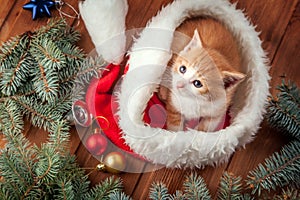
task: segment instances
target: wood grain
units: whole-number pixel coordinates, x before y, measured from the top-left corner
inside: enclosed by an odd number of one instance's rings
[[[13,7],[16,2],[16,0],[9,0],[11,1],[7,1],[3,3],[2,4],[0,8],[0,32],[2,27],[2,26],[10,12],[13,8]]]
[[[300,50],[300,5],[299,0],[270,0],[266,1],[256,0],[231,0],[231,2],[237,2],[237,8],[242,9],[252,23],[257,26],[256,30],[261,32],[260,37],[263,42],[262,46],[267,53],[271,64],[270,75],[273,77],[270,83],[272,95],[276,93],[275,88],[281,81],[283,75],[294,81],[300,86]],[[220,179],[224,171],[228,171],[245,178],[250,170],[254,168],[266,158],[274,152],[279,150],[288,140],[277,131],[270,128],[264,120],[262,126],[253,142],[249,144],[243,149],[239,149],[232,156],[228,163],[215,167],[207,167],[203,169],[169,169],[163,168],[156,171],[144,173],[123,173],[117,176],[122,178],[125,192],[133,197],[133,199],[148,199],[149,193],[149,188],[153,182],[164,182],[171,193],[181,189],[186,175],[195,172],[202,176],[207,184],[213,198],[215,198]],[[0,8],[0,41],[6,41],[8,38],[24,32],[36,29],[47,22],[48,18],[40,19],[33,21],[31,19],[31,12],[22,9],[22,5],[28,2],[28,0],[11,0],[6,2]],[[127,30],[144,27],[149,19],[156,14],[161,7],[173,0],[128,0],[129,9],[126,21]],[[71,152],[76,154],[78,164],[84,168],[89,175],[91,185],[95,185],[111,174],[91,170],[100,162],[90,154],[86,149],[77,133],[83,131],[73,127],[71,130],[71,139],[70,146]],[[24,133],[30,140],[39,145],[43,142],[47,140],[47,133],[39,128],[32,127],[27,120]],[[95,48],[82,21],[77,28],[80,32],[82,36],[78,44],[87,54]],[[136,166],[138,170],[148,170],[152,167],[144,163],[139,163],[133,159],[129,158],[130,164]],[[77,9],[77,0],[65,0]],[[6,143],[0,134],[0,149]],[[53,17],[59,17],[58,11],[52,10]],[[75,24],[73,19],[67,18],[69,24]],[[71,13],[71,8],[65,7],[65,11]]]

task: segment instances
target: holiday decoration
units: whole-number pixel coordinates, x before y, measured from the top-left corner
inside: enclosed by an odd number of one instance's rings
[[[86,105],[85,102],[81,101],[82,100],[78,100],[73,103],[72,108],[73,120],[74,118],[75,122],[81,126],[86,127],[90,126],[92,123],[92,116],[90,116],[90,114]]]
[[[195,174],[190,174],[188,177],[187,175],[183,184],[183,190],[177,190],[175,194],[169,194],[167,186],[160,182],[158,183],[153,183],[150,189],[149,199],[155,200],[159,199],[161,200],[178,199],[200,199],[211,200],[212,198],[205,182],[202,177]],[[289,199],[293,199],[295,200],[300,198],[300,192],[295,189],[290,189],[282,190],[281,194],[274,194],[273,196],[261,198],[256,198],[249,193],[242,191],[243,187],[243,183],[241,177],[237,177],[230,173],[225,172],[221,178],[219,186],[217,193],[216,199],[224,200],[229,199],[240,199],[244,200],[265,199],[273,199],[278,200]]]
[[[105,157],[103,162],[107,171],[113,173],[119,173],[125,169],[126,165],[126,160],[123,154],[119,152],[112,152],[108,154]]]
[[[114,143],[141,156],[154,163],[164,165],[168,167],[201,167],[205,165],[212,165],[227,161],[237,147],[243,146],[252,140],[263,117],[265,106],[269,92],[269,79],[267,62],[265,54],[261,46],[261,42],[255,29],[247,20],[241,11],[236,9],[234,5],[222,0],[211,1],[201,0],[194,1],[176,0],[165,7],[150,21],[134,42],[129,53],[129,59],[126,65],[126,73],[122,79],[117,99],[118,113],[116,130],[120,127],[117,138],[113,137]],[[156,98],[155,92],[159,85],[163,74],[171,56],[170,50],[175,30],[184,20],[201,16],[211,17],[223,23],[232,33],[238,43],[242,62],[243,70],[247,77],[237,92],[233,104],[230,109],[230,125],[214,132],[205,133],[194,130],[171,132],[159,126],[154,127],[145,122],[144,116],[152,98]],[[124,46],[125,40],[116,40],[119,45],[103,45],[110,44],[111,35],[119,34],[121,39],[124,34],[124,23],[128,5],[126,1],[114,1],[114,7],[110,7],[108,1],[95,2],[91,0],[87,0],[79,4],[79,8],[92,39],[96,46],[98,54],[109,55],[104,57],[105,60],[116,64],[121,63],[119,59],[112,61],[112,58],[120,58],[124,53]],[[86,103],[94,116],[100,115],[96,112],[100,110],[105,97],[100,98],[96,84],[92,81],[90,87],[94,93],[86,95],[91,96],[96,94],[94,100]],[[115,108],[102,112],[101,116],[109,117],[105,115]],[[117,13],[117,17],[107,17]],[[102,81],[108,83],[115,82],[110,80],[111,81]],[[110,72],[110,78],[115,73]]]
[[[83,91],[82,87],[93,77],[100,75],[105,63],[100,57],[93,59],[85,59],[85,54],[78,47],[74,45],[79,38],[79,34],[68,26],[64,20],[51,20],[48,25],[34,32],[27,32],[19,36],[13,38],[3,44],[0,51],[0,131],[13,130],[11,131],[22,132],[24,125],[24,115],[28,118],[34,126],[42,127],[46,130],[51,131],[57,120],[62,120],[71,109],[72,101],[77,98],[81,98],[82,94],[77,91]],[[75,81],[78,81],[78,85]]]
[[[46,17],[51,17],[50,9],[54,7],[56,3],[54,1],[50,0],[31,0],[31,1],[23,6],[24,9],[31,10],[32,12],[32,19],[34,20],[38,18],[39,17],[48,16]]]
[[[126,160],[123,154],[119,152],[110,152],[104,159],[104,161],[100,161],[102,162],[96,166],[97,170],[105,172],[113,173],[116,174],[121,172],[125,170],[126,166]]]
[[[277,87],[278,91],[277,98],[271,97],[268,105],[266,117],[270,124],[270,125],[279,130],[293,140],[283,147],[281,151],[275,153],[267,159],[253,171],[249,173],[247,183],[254,193],[260,194],[263,189],[270,190],[279,187],[283,187],[288,185],[300,188],[300,147],[299,134],[300,104],[300,90],[296,85],[290,82],[287,85],[284,80],[281,85]]]
[[[86,143],[85,145],[88,150],[94,155],[100,155],[106,150],[107,146],[107,141],[106,137],[102,134],[100,129],[98,128],[97,127],[94,131],[94,133],[87,138]]]
[[[120,64],[126,51],[125,46],[126,48],[125,23],[125,17],[128,11],[128,7],[127,0],[106,0],[96,1],[92,0],[87,2],[81,1],[79,3],[79,10],[81,14],[82,19],[86,22],[85,24],[88,31],[95,46],[97,53],[103,57],[108,63],[112,63],[116,65]]]
[[[299,99],[300,93],[299,88],[294,84],[290,82],[287,84],[283,80],[283,84],[277,87],[280,92],[278,93],[277,98],[271,97],[269,101],[268,110],[270,111],[265,116],[273,127],[275,120],[278,124],[276,127],[280,130],[286,130],[281,133],[287,135],[293,140],[284,146],[280,152],[276,152],[256,168],[248,173],[247,179],[243,182],[241,177],[237,177],[230,173],[225,172],[221,179],[217,194],[217,199],[291,199],[300,199],[300,195],[299,191],[300,185],[300,142],[297,134],[295,134],[294,124],[289,122],[299,118],[300,114],[299,109],[300,103]],[[176,193],[172,195],[168,193],[167,187],[161,183],[155,183],[150,190],[150,199],[157,199],[158,195],[162,199],[211,199],[209,192],[203,179],[195,174],[192,174],[187,177],[183,187],[183,191],[176,191]],[[272,190],[278,190],[279,188],[283,188],[281,194],[269,193]],[[289,115],[288,112],[293,112],[293,115]],[[245,193],[242,188],[247,188]]]
[[[19,132],[8,131],[4,132],[7,143],[5,148],[0,150],[0,199],[88,199],[94,200],[99,199],[110,199],[115,196],[120,196],[127,197],[122,191],[122,184],[120,179],[111,177],[104,180],[93,188],[89,188],[90,183],[87,175],[84,174],[84,170],[77,165],[74,155],[71,155],[68,149],[69,145],[69,129],[65,121],[58,121],[49,135],[49,142],[42,144],[39,149],[36,145],[32,144]]]
[[[269,102],[268,110],[267,114],[267,118],[272,127],[276,128],[283,132],[288,134],[300,140],[300,92],[298,87],[294,84],[290,82],[286,84],[283,80],[281,85],[276,88],[280,91],[276,97],[270,99]]]

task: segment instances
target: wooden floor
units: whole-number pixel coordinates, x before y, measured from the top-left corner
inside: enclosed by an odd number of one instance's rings
[[[300,1],[296,0],[278,0],[274,1],[268,0],[232,0],[232,2],[237,2],[237,7],[244,10],[245,13],[261,33],[260,37],[263,42],[263,47],[268,53],[268,57],[271,64],[270,74],[272,78],[270,92],[275,95],[275,86],[281,82],[282,76],[294,81],[300,86]],[[247,145],[245,149],[238,149],[229,162],[217,167],[210,167],[194,170],[204,178],[212,195],[215,197],[220,178],[224,171],[228,171],[245,178],[249,170],[251,170],[274,152],[277,151],[287,142],[285,138],[269,127],[264,121],[261,128],[253,142]],[[172,193],[181,188],[185,175],[190,173],[190,170],[168,169],[163,168],[154,172],[142,173],[124,173],[120,175],[123,180],[126,193],[136,199],[147,199],[149,192],[149,188],[153,182],[158,181],[164,182]],[[31,13],[22,9],[22,5],[28,2],[28,0],[0,0],[0,41],[5,41],[10,37],[36,28],[46,23],[47,19],[31,20]],[[126,24],[128,29],[143,27],[150,18],[164,5],[172,1],[170,0],[128,0],[129,6],[129,12],[127,16]],[[76,131],[73,127],[72,131],[71,152],[76,154],[78,158],[78,163],[83,167],[93,167],[99,162],[89,154],[81,143]],[[34,142],[39,143],[45,140],[47,133],[32,126],[27,122],[24,134]],[[87,53],[94,48],[82,22],[78,28],[83,36],[79,44]],[[90,174],[90,179],[94,185],[109,175],[101,172],[95,172]],[[76,8],[77,8],[77,0],[65,0]],[[57,11],[52,11],[53,16],[58,16]],[[70,24],[74,21],[71,19],[67,20]],[[65,11],[71,11],[67,7]]]

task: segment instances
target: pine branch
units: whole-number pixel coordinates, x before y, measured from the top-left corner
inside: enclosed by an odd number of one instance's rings
[[[73,200],[75,199],[75,195],[73,189],[72,182],[68,180],[64,179],[57,182],[57,187],[54,192],[53,199],[58,199],[69,200]]]
[[[170,199],[173,200],[186,200],[185,196],[182,191],[177,190],[175,193],[176,194],[171,195]]]
[[[39,63],[38,64],[35,68],[35,71],[33,79],[34,85],[36,92],[39,96],[43,102],[50,102],[54,100],[54,98],[58,96],[59,82],[58,76],[56,70],[49,69]]]
[[[33,125],[38,127],[43,128],[46,130],[50,130],[51,128],[55,123],[57,121],[62,119],[62,113],[57,112],[55,111],[55,107],[52,105],[44,105],[34,97],[30,97],[24,98],[26,97],[21,97],[19,98],[14,98],[14,99],[24,110],[23,114],[29,118]]]
[[[61,166],[62,164],[62,167],[58,175],[58,177],[64,177],[64,179],[70,181],[72,184],[72,188],[74,195],[74,196],[73,200],[80,200],[85,199],[85,195],[88,193],[89,189],[89,183],[88,176],[84,174],[84,170],[80,168],[78,164],[76,163],[76,159],[74,155],[69,155],[69,153],[65,153],[66,155],[62,161]]]
[[[29,82],[29,83],[23,85],[22,87],[18,89],[18,93],[17,93],[13,95],[8,96],[4,96],[0,98],[0,103],[6,102],[6,101],[10,100],[14,100],[15,98],[26,97],[36,94],[36,92],[33,88],[33,84]]]
[[[188,199],[196,199],[207,200],[211,199],[211,197],[208,190],[203,178],[202,177],[192,173],[190,176],[187,176],[186,180],[184,183],[184,187],[185,197]]]
[[[16,59],[20,58],[24,51],[24,50],[28,43],[28,39],[27,34],[22,34],[24,35],[17,36],[9,40],[1,45],[0,54],[0,74],[2,73],[4,69],[9,69],[13,65],[12,61],[13,61]]]
[[[266,116],[271,126],[285,133],[298,139],[300,139],[300,91],[298,87],[294,84],[290,82],[287,84],[283,81],[282,85],[281,85],[276,88],[280,91],[276,98],[271,98],[269,101],[269,105],[267,109],[268,111]]]
[[[69,138],[69,128],[63,120],[66,113],[70,110],[72,103],[72,97],[77,95],[72,94],[76,80],[84,85],[94,76],[99,76],[105,62],[102,58],[91,59],[84,61],[85,54],[73,44],[79,39],[79,33],[68,27],[64,20],[51,20],[49,24],[34,32],[29,32],[14,38],[3,44],[0,53],[0,131],[4,133],[7,142],[6,147],[0,151],[0,199],[98,199],[107,199],[111,197],[119,199],[129,199],[125,194],[120,193],[122,186],[120,179],[109,178],[94,188],[90,190],[88,178],[77,164],[75,158],[67,151]],[[23,117],[29,117],[32,124],[49,131],[49,141],[39,147],[31,144],[21,133],[24,127]]]
[[[22,85],[24,81],[23,76],[24,78],[28,77],[28,69],[30,57],[27,56],[27,51],[29,43],[28,35],[22,34],[24,35],[13,38],[7,42],[2,45],[0,55],[0,79],[1,77],[0,85],[0,89],[2,94],[6,95],[10,95],[15,94],[17,89]]]
[[[170,195],[169,195],[167,187],[163,183],[159,182],[159,183],[152,184],[150,191],[149,198],[153,200],[166,200],[170,199]]]
[[[294,102],[299,105],[300,105],[300,91],[296,84],[290,81],[287,83],[283,80],[281,85],[276,88],[281,92],[278,94],[278,98],[287,100],[288,101]]]
[[[229,173],[225,172],[222,177],[218,191],[218,195],[217,199],[222,200],[237,200],[242,199],[242,193],[241,195],[242,188],[241,177],[234,177],[234,175]]]
[[[82,66],[78,69],[77,73],[72,75],[73,76],[60,76],[62,77],[61,81],[62,83],[67,82],[73,80],[75,80],[76,84],[85,84],[89,83],[90,79],[93,77],[99,78],[99,74],[103,74],[102,73],[105,69],[106,71],[105,67],[107,64],[101,56],[94,58],[87,58],[83,61]]]
[[[82,63],[84,59],[85,55],[82,50],[78,47],[72,44],[73,43],[69,43],[63,42],[65,43],[58,43],[57,46],[61,51],[66,60],[66,65],[63,66],[68,66],[73,67],[73,66],[77,67],[81,67]]]
[[[67,149],[69,145],[69,139],[70,135],[69,131],[70,127],[69,127],[67,122],[65,121],[57,121],[59,122],[55,123],[53,127],[51,128],[49,136],[49,142],[47,143],[50,149],[54,149],[57,154],[58,152],[61,156],[65,154],[65,149]]]
[[[30,73],[30,68],[32,61],[32,60],[31,56],[26,53],[28,52],[24,52],[19,59],[14,68],[6,69],[2,72],[1,88],[1,92],[6,95],[9,96],[15,94],[16,94],[17,90],[26,83],[25,80],[29,77]]]
[[[48,22],[47,26],[44,26],[40,28],[34,32],[34,37],[45,37],[49,38],[54,41],[63,41],[63,38],[69,34],[68,29],[69,29],[65,19],[61,18],[51,18]],[[69,36],[71,37],[74,36],[73,34]]]
[[[124,193],[122,192],[114,192],[110,194],[109,197],[110,200],[132,200],[132,198],[131,198]]]
[[[271,199],[276,200],[299,200],[300,198],[300,191],[295,189],[289,189],[289,188],[286,190],[282,190],[282,193],[278,195],[276,195]]]
[[[122,190],[122,186],[121,181],[119,178],[110,177],[106,179],[102,182],[102,183],[96,186],[92,189],[91,190],[87,196],[86,199],[92,200],[97,199],[109,200],[109,196],[114,192],[117,192]]]
[[[0,153],[0,177],[8,181],[3,181],[4,191],[13,192],[15,199],[20,199],[20,197],[33,182],[34,177],[33,176],[34,171],[35,167],[35,151],[30,148],[30,144],[26,138],[22,135],[14,133],[8,130],[5,134],[7,142],[5,149],[2,149]]]
[[[295,184],[299,186],[300,180],[300,173],[299,175],[300,167],[300,141],[292,141],[281,150],[280,153],[275,153],[269,158],[265,160],[264,164],[260,164],[256,169],[250,172],[247,179],[247,183],[250,189],[252,189],[252,194],[256,194],[260,195],[262,190],[266,190],[270,191],[271,189],[275,190],[277,186],[278,187],[282,187],[291,184]]]
[[[0,103],[0,111],[1,115],[0,116],[0,120],[1,124],[0,129],[2,132],[9,132],[7,131],[16,132],[20,132],[22,131],[24,126],[23,117],[21,113],[22,109],[20,106],[13,101],[11,100],[9,100],[2,103]]]
[[[82,50],[73,44],[79,39],[79,33],[68,27],[64,20],[50,20],[49,24],[34,32],[28,32],[20,36],[14,38],[3,44],[0,54],[1,63],[0,68],[0,110],[4,112],[0,119],[0,130],[4,130],[7,127],[18,128],[17,132],[23,128],[23,124],[20,120],[24,115],[29,118],[34,126],[42,127],[49,131],[55,121],[63,119],[66,113],[70,111],[73,100],[81,97],[84,91],[83,87],[79,86],[78,81],[83,85],[87,85],[90,79],[95,76],[99,76],[99,72],[104,69],[103,65],[106,64],[102,58],[90,59],[84,60],[85,55]],[[6,102],[10,102],[15,105],[13,110],[6,109]]]

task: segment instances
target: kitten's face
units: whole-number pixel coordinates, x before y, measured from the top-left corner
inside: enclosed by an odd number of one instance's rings
[[[225,95],[225,90],[223,84],[222,76],[207,52],[203,49],[194,49],[187,52],[182,52],[175,60],[173,64],[172,77],[172,88],[175,93],[180,96],[190,97],[195,98],[199,98],[199,100],[205,100],[209,101],[214,99],[222,94]],[[216,93],[222,93],[219,95]]]
[[[195,30],[193,38],[191,40],[178,55],[173,62],[172,79],[172,88],[176,95],[190,97],[194,97],[198,98],[202,101],[221,101],[222,99],[226,99],[230,100],[233,92],[233,88],[245,77],[245,75],[232,69],[230,65],[222,55],[213,50],[204,48],[197,30]]]

